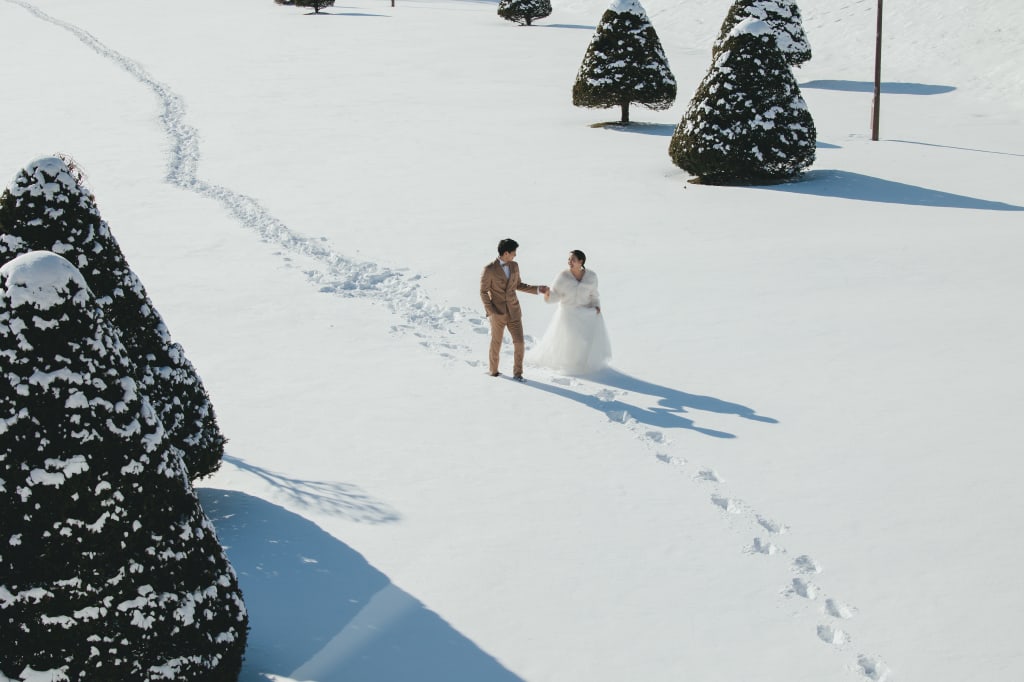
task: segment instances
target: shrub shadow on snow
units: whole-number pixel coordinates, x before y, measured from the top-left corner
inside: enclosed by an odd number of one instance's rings
[[[591,127],[600,128],[617,132],[650,135],[667,137],[671,137],[677,128],[677,124],[657,123],[632,122],[625,124],[618,122],[608,122],[604,123],[591,124]]]
[[[362,555],[303,517],[265,500],[237,491],[199,487],[198,495],[238,576],[249,613],[250,631],[240,682],[265,682],[271,675],[319,682],[416,680],[422,682],[522,682],[515,675],[366,561]]]
[[[755,186],[756,189],[832,197],[863,201],[947,208],[957,208],[1000,211],[1024,211],[1024,207],[944,192],[852,172],[837,170],[813,170],[804,174],[800,180],[776,185]]]
[[[957,90],[954,86],[899,82],[881,82],[880,89],[882,94],[907,95],[930,95],[945,94]],[[833,80],[814,80],[799,84],[801,89],[818,89],[850,92],[873,93],[875,83],[868,81]]]
[[[400,520],[400,515],[385,504],[372,498],[356,486],[344,483],[297,479],[253,465],[240,458],[225,454],[223,460],[241,470],[254,475],[271,485],[294,505],[304,508],[362,523],[387,523]]]
[[[361,10],[364,9],[354,6],[337,4],[332,6],[333,11],[323,10],[319,12],[311,11],[303,13],[303,16],[357,16],[380,17],[392,18],[392,14],[369,13]]]
[[[605,413],[614,421],[625,422],[631,419],[642,424],[663,429],[687,429],[718,438],[735,438],[734,434],[698,426],[694,420],[683,415],[692,410],[735,415],[745,419],[769,423],[779,423],[776,419],[759,415],[751,408],[712,397],[689,393],[629,376],[611,368],[607,368],[586,377],[589,381],[631,393],[649,395],[658,399],[658,407],[649,408],[631,404],[617,397],[580,393],[564,386],[536,383],[527,384],[536,388],[580,403]]]
[[[311,12],[303,14],[306,16],[343,16],[350,17],[355,16],[391,18],[393,15],[362,12],[330,12],[322,11],[318,13]]]
[[[592,25],[564,24],[554,23],[556,24],[535,24],[535,26],[542,28],[554,28],[577,29],[587,30],[592,31],[596,30],[596,26]]]

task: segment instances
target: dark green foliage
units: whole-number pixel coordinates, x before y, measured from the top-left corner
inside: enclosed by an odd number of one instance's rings
[[[293,2],[289,3],[299,7],[308,7],[314,9],[314,13],[319,13],[323,8],[335,5],[335,0],[293,0]]]
[[[713,47],[713,57],[718,55],[733,29],[744,20],[751,18],[764,21],[775,35],[778,46],[790,66],[799,66],[811,59],[811,47],[803,29],[800,11],[795,2],[791,0],[735,0],[722,24],[719,35]]]
[[[67,258],[82,272],[108,318],[119,330],[122,340],[139,371],[138,378],[157,411],[166,431],[169,444],[180,451],[193,479],[211,474],[219,468],[224,451],[225,440],[220,431],[205,387],[181,346],[173,341],[163,321],[136,275],[130,269],[118,244],[105,221],[101,218],[93,196],[81,183],[74,170],[59,157],[44,157],[33,162],[18,174],[0,198],[0,265],[19,254],[34,250],[51,250]]]
[[[669,154],[676,165],[708,184],[760,184],[792,178],[812,164],[815,158],[816,132],[813,120],[800,93],[799,87],[765,23],[752,20],[728,41],[699,86],[671,140]]]
[[[134,377],[137,373],[114,328],[103,315],[79,270],[51,252],[37,251],[17,257],[0,268],[0,494],[0,678],[20,679],[26,668],[37,671],[35,679],[86,680],[193,680],[235,682],[247,640],[247,616],[235,575],[191,487],[182,460],[164,441],[161,423]]]
[[[500,0],[497,10],[497,15],[509,21],[527,25],[531,25],[533,20],[548,17],[552,12],[551,0]]]
[[[668,109],[676,99],[677,86],[658,36],[646,13],[637,0],[615,0],[612,6],[604,13],[586,52],[573,88],[573,104],[580,107],[595,108],[621,107],[623,123],[629,122],[629,104],[636,103],[654,110]]]

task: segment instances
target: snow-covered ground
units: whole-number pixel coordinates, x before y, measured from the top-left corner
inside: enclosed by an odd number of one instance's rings
[[[869,141],[876,2],[821,0],[799,3],[815,57],[796,73],[818,128],[818,159],[802,183],[765,188],[695,187],[667,158],[669,136],[708,65],[711,44],[730,2],[645,3],[679,83],[679,100],[668,112],[633,109],[631,129],[589,127],[619,114],[571,107],[571,85],[605,2],[568,0],[531,28],[498,19],[493,1],[342,0],[318,16],[267,1],[0,0],[0,172],[10,176],[36,156],[66,151],[84,167],[103,213],[137,275],[205,381],[229,444],[227,461],[199,492],[240,577],[253,625],[243,679],[481,682],[839,680],[1015,681],[1023,678],[1021,453],[1024,209],[1024,7],[1014,0],[886,3],[881,141]],[[486,376],[487,331],[475,285],[499,238],[516,237],[524,281],[550,283],[575,247],[601,277],[602,305],[614,347],[613,369],[582,380],[527,366],[526,386]],[[524,297],[526,334],[538,339],[553,313],[540,298]]]

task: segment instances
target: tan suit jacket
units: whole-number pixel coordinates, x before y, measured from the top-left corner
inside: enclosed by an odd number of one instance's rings
[[[506,278],[500,259],[496,259],[483,268],[480,285],[481,300],[488,316],[495,314],[507,316],[506,322],[514,322],[522,318],[522,311],[517,295],[517,291],[523,291],[534,294],[538,294],[538,286],[525,284],[520,281],[518,264],[514,262],[509,263],[510,275]]]

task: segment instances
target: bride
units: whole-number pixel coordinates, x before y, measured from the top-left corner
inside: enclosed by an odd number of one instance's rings
[[[559,274],[545,295],[546,302],[558,302],[558,308],[543,338],[527,357],[532,364],[544,366],[575,375],[591,373],[606,366],[611,358],[610,340],[601,313],[597,275],[585,267],[586,257],[582,251],[574,250],[569,254],[568,269]]]

